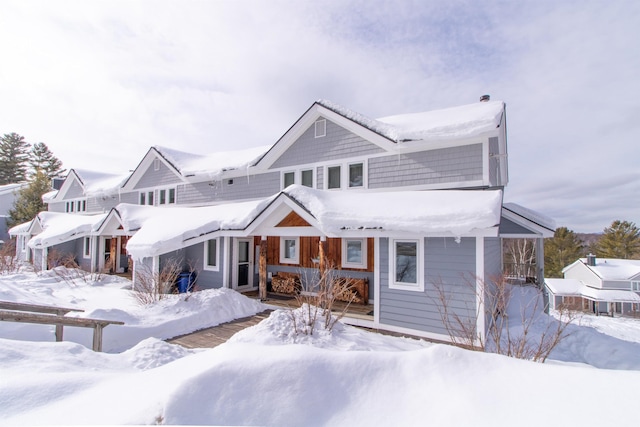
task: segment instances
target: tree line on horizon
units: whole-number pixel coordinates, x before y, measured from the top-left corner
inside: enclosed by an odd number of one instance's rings
[[[54,155],[46,144],[40,141],[34,144],[27,142],[23,136],[14,132],[5,134],[0,139],[0,185],[29,183],[17,191],[17,196],[6,220],[8,228],[31,220],[40,212],[47,209],[41,197],[52,189],[51,182],[53,178],[61,175],[65,172],[62,162]]]

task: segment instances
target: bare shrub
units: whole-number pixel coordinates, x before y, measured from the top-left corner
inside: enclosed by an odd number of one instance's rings
[[[8,241],[10,242],[5,242],[0,251],[0,274],[9,274],[18,272],[21,266],[21,265],[16,256],[16,247],[15,240]]]
[[[63,281],[71,285],[76,285],[78,280],[86,283],[88,279],[87,277],[89,273],[81,269],[76,261],[74,254],[59,251],[55,249],[49,251],[47,258],[47,262],[52,271],[55,275],[57,280]]]
[[[477,301],[484,306],[484,312],[477,310],[475,305],[464,310],[454,310],[447,287],[441,282],[435,284],[440,315],[451,341],[455,345],[470,349],[481,350],[506,355],[511,357],[544,363],[551,352],[568,334],[566,328],[578,318],[578,313],[565,309],[560,310],[556,319],[541,315],[543,308],[541,291],[535,287],[536,296],[520,306],[518,319],[511,320],[507,309],[513,296],[514,286],[508,283],[504,274],[486,281],[480,280],[481,286],[476,286],[477,281],[472,275],[463,278],[464,285],[472,289]],[[487,337],[483,340],[483,334],[477,328],[479,316],[484,316],[488,324]]]
[[[295,298],[300,308],[299,310],[290,309],[289,311],[293,326],[296,334],[313,335],[318,319],[322,319],[322,327],[327,331],[331,331],[336,323],[344,317],[350,305],[357,296],[353,288],[353,279],[338,277],[333,266],[329,266],[322,271],[318,269],[313,277],[305,282],[309,285],[307,291],[298,293]],[[345,303],[340,310],[334,310],[336,301],[344,301]]]
[[[174,292],[177,279],[182,269],[182,264],[180,260],[176,259],[169,259],[158,272],[153,271],[152,267],[141,263],[136,267],[135,276],[134,289],[132,292],[136,300],[142,305],[147,305],[161,300],[165,298],[170,294]]]

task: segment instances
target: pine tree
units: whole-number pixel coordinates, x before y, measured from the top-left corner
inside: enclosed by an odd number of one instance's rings
[[[546,239],[544,243],[545,272],[545,276],[558,278],[562,278],[562,269],[575,261],[584,255],[584,247],[581,241],[573,231],[565,227],[560,227],[556,229],[553,239]]]
[[[56,157],[55,157],[46,144],[42,142],[38,142],[33,145],[31,150],[29,162],[33,173],[38,170],[42,170],[49,179],[59,176],[66,171],[62,168],[62,162]]]
[[[0,185],[24,182],[27,177],[27,173],[30,144],[21,136],[15,133],[10,133],[3,136],[0,140]]]
[[[46,210],[46,206],[42,199],[43,194],[47,193],[50,189],[50,181],[43,171],[37,170],[33,175],[29,184],[20,190],[14,204],[13,208],[9,210],[9,215],[7,219],[7,226],[10,227],[32,220],[39,212]]]
[[[632,222],[616,220],[612,222],[611,226],[604,229],[604,234],[601,236],[596,245],[596,254],[598,257],[623,259],[640,258],[640,229]]]

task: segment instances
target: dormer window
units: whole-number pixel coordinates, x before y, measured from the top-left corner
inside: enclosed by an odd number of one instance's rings
[[[315,122],[315,138],[317,138],[326,136],[326,120],[324,119],[320,119]]]

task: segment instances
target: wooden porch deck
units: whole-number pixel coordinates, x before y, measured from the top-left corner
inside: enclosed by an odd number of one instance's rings
[[[299,308],[300,304],[293,295],[278,294],[271,292],[267,292],[267,300],[262,302],[268,305],[280,308]],[[373,312],[374,308],[372,304],[357,304],[351,303],[347,309],[345,317],[355,318],[369,321],[373,321]],[[334,312],[341,312],[348,305],[344,302],[336,301],[334,304]],[[256,289],[251,291],[243,292],[244,295],[250,298],[256,299],[260,298]]]

